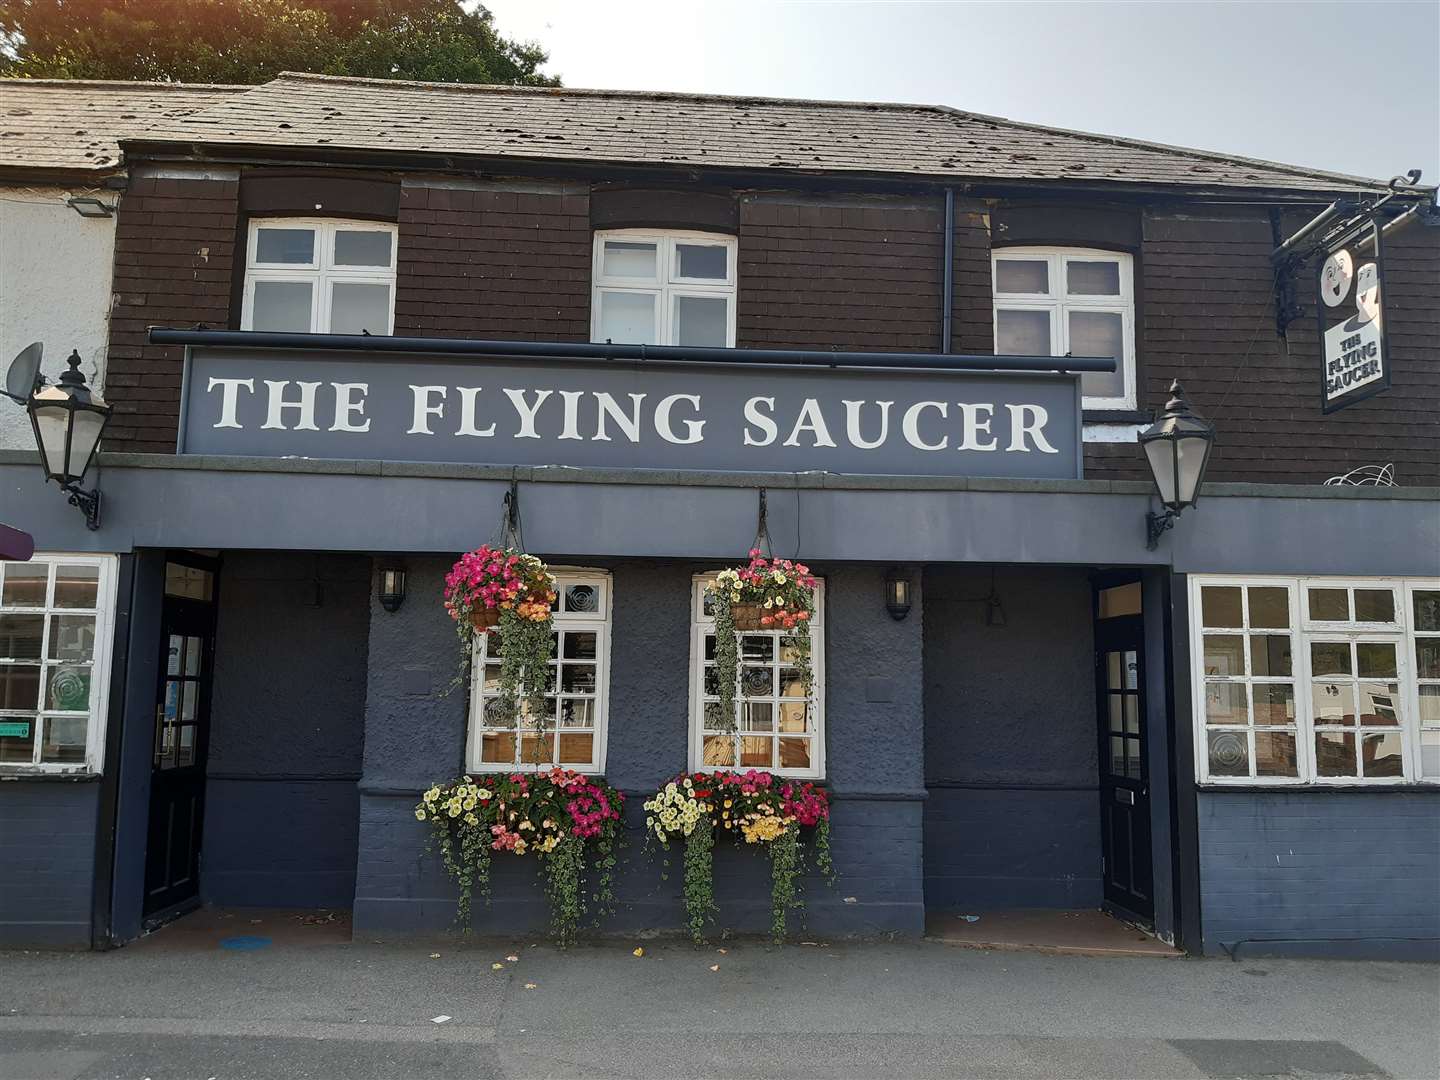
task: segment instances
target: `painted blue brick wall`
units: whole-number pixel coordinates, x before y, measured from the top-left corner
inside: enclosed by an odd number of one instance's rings
[[[827,772],[836,800],[832,837],[840,880],[833,888],[813,879],[802,883],[808,906],[804,923],[813,934],[919,933],[924,924],[921,870],[922,714],[919,604],[906,622],[892,621],[883,609],[883,567],[824,567],[827,583]],[[454,919],[454,891],[435,858],[423,856],[424,828],[412,818],[418,792],[432,780],[456,774],[463,766],[465,694],[438,695],[453,674],[457,648],[452,625],[435,601],[447,562],[411,560],[409,578],[410,601],[395,615],[373,608],[355,911],[357,937],[446,929]],[[644,853],[640,796],[686,766],[691,576],[700,566],[646,562],[613,566],[614,593],[607,779],[636,795],[627,804],[628,843],[616,885],[621,908],[605,929],[678,928],[684,923],[678,872],[663,881],[661,858]],[[725,927],[762,933],[769,923],[769,864],[763,857],[722,844],[717,850],[717,890]],[[495,858],[492,905],[478,914],[477,928],[503,932],[539,929],[547,916],[533,861]]]
[[[228,552],[221,579],[200,892],[205,903],[242,906],[349,907],[353,901],[359,816],[358,780],[362,749],[372,560],[366,556]]]
[[[0,782],[0,898],[0,948],[27,947],[84,948],[91,945],[91,913],[99,784],[91,782],[6,781]]]
[[[1203,933],[1205,952],[1220,953],[1239,947],[1240,954],[1331,955],[1440,959],[1440,792],[1281,791],[1203,792],[1198,793]]]
[[[928,568],[925,577],[925,771],[928,794],[924,818],[925,896],[930,907],[974,910],[1025,907],[1085,908],[1098,906],[1102,897],[1090,583],[1083,568],[1001,567],[995,571],[995,588],[1003,603],[1006,626],[987,626],[983,602],[992,581],[989,567]]]

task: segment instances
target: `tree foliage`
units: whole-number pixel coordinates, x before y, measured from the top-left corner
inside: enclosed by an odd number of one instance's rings
[[[538,85],[559,85],[559,80],[538,72],[548,55],[536,44],[507,40],[496,31],[491,13],[480,5],[462,6],[459,0],[0,0],[0,76],[171,81],[246,84],[265,82],[285,69],[341,75],[451,82]]]

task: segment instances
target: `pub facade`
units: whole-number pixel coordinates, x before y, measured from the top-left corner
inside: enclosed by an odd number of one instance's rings
[[[0,563],[0,837],[0,944],[108,948],[198,906],[349,909],[357,936],[383,938],[452,928],[457,895],[415,812],[434,784],[568,770],[603,779],[626,797],[608,931],[677,930],[686,922],[680,883],[646,844],[646,801],[678,773],[754,772],[826,791],[835,876],[805,875],[803,923],[813,935],[923,934],[928,916],[1026,908],[1103,909],[1191,952],[1407,956],[1440,950],[1440,381],[1440,246],[1432,190],[1028,125],[943,108],[420,84],[289,74],[145,129],[115,129],[126,181],[118,194],[103,395],[112,411],[84,485],[102,497],[87,521],[25,450],[0,451],[0,518],[35,537],[33,559]],[[1330,409],[1314,285],[1324,252],[1271,256],[1337,200],[1375,207],[1380,225],[1411,215],[1384,238],[1385,391]],[[554,574],[552,678],[542,711],[506,719],[494,636],[461,653],[442,595],[453,563],[485,543],[538,554]],[[782,629],[741,632],[735,716],[717,718],[718,619],[706,591],[755,547],[816,576],[804,691]],[[1179,394],[1217,433],[1194,506],[1172,519],[1138,438],[1173,399]],[[763,931],[771,924],[770,866],[735,843],[715,849],[716,929]],[[478,931],[533,931],[547,922],[535,861],[497,853]]]

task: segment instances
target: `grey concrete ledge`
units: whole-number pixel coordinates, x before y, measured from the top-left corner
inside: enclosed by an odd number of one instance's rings
[[[1306,785],[1224,784],[1205,783],[1196,785],[1196,790],[1206,794],[1241,794],[1252,796],[1257,794],[1276,795],[1313,794],[1381,795],[1400,794],[1426,794],[1440,797],[1440,783],[1409,782],[1396,784],[1310,784]]]
[[[143,469],[209,472],[392,477],[549,483],[822,490],[951,491],[1051,494],[1150,495],[1154,485],[1145,481],[1111,480],[1072,480],[936,476],[846,475],[818,472],[709,472],[690,470],[584,468],[561,466],[541,467],[335,459],[242,457],[196,455],[105,453],[98,456],[99,469]],[[1205,486],[1202,499],[1230,497],[1378,501],[1440,501],[1440,485],[1391,488],[1286,484],[1214,483]],[[0,450],[0,465],[39,465],[34,451]]]

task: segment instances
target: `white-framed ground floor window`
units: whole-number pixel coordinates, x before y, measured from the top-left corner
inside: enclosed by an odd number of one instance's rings
[[[1420,781],[1440,783],[1440,580],[1201,575],[1190,578],[1191,652],[1198,780],[1220,784],[1390,784]]]
[[[768,771],[776,774],[810,778],[824,777],[824,582],[816,587],[814,616],[809,623],[812,679],[808,697],[799,671],[794,665],[794,646],[785,641],[785,632],[765,630],[739,634],[739,683],[733,732],[722,721],[716,671],[714,618],[707,605],[706,590],[715,575],[696,575],[692,585],[692,621],[690,692],[690,766],[692,770],[731,769]]]
[[[505,713],[491,707],[499,692],[503,639],[497,631],[477,636],[473,658],[467,749],[468,773],[526,771],[560,766],[587,773],[600,773],[604,769],[612,597],[610,576],[603,572],[555,572],[557,599],[554,605],[554,633],[546,714],[536,717],[525,707],[518,718],[496,719]]]
[[[104,555],[37,554],[27,562],[0,562],[0,776],[8,772],[98,772],[102,769],[115,599],[117,559]]]

